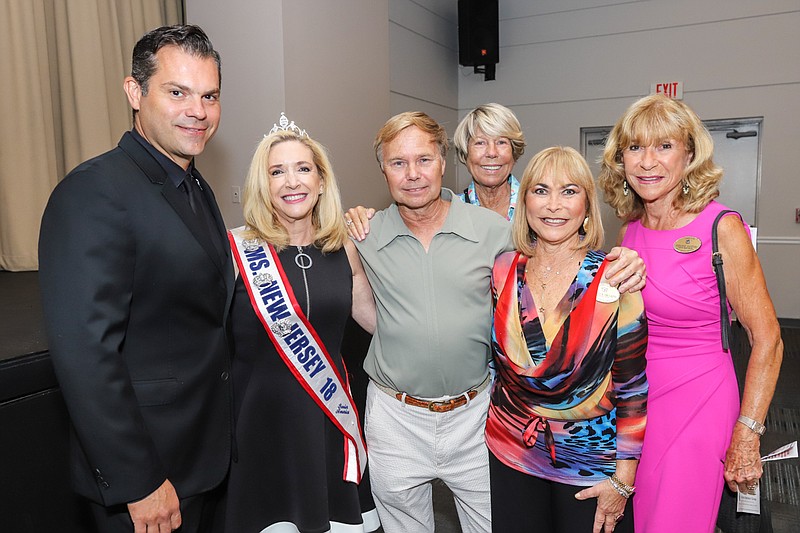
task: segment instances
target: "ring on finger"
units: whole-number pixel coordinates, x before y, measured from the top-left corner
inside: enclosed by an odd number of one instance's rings
[[[349,226],[353,223],[352,219],[346,219],[346,225]]]
[[[747,483],[746,486],[747,490],[752,492],[753,491],[758,487],[758,481],[753,481],[755,482]]]

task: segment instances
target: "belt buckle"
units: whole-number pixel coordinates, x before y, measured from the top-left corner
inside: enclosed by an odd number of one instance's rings
[[[430,401],[428,404],[428,410],[432,412],[438,412],[435,407],[450,408],[446,410],[448,411],[454,409],[454,399],[448,399],[450,400]]]

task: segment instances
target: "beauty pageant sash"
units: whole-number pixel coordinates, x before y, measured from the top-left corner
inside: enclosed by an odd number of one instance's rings
[[[345,481],[359,483],[367,462],[366,450],[357,415],[347,382],[342,380],[335,365],[320,339],[299,306],[274,248],[258,239],[244,239],[244,226],[228,231],[231,247],[253,307],[280,356],[302,386],[345,437],[345,463],[343,477]]]

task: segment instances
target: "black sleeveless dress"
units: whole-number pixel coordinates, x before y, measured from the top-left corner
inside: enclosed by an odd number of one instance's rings
[[[237,281],[232,309],[234,402],[238,459],[232,463],[226,500],[226,531],[238,533],[256,533],[264,531],[337,532],[339,523],[349,525],[349,531],[362,521],[357,484],[343,481],[345,439],[299,383],[278,354],[254,311],[240,277]],[[313,246],[302,248],[314,261],[306,271],[310,317],[307,310],[306,287],[301,269],[294,263],[298,248],[290,246],[278,255],[297,301],[315,329],[338,368],[341,376],[345,376],[340,350],[344,329],[351,311],[352,275],[345,249],[324,255]]]

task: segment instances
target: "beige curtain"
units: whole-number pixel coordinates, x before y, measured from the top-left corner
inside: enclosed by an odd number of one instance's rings
[[[38,270],[37,245],[41,215],[50,193],[60,179],[78,164],[115,146],[121,134],[131,126],[130,111],[122,89],[122,80],[130,71],[130,56],[135,42],[147,31],[158,26],[180,22],[183,18],[183,0],[0,0],[0,115],[2,122],[0,129],[0,270]]]

